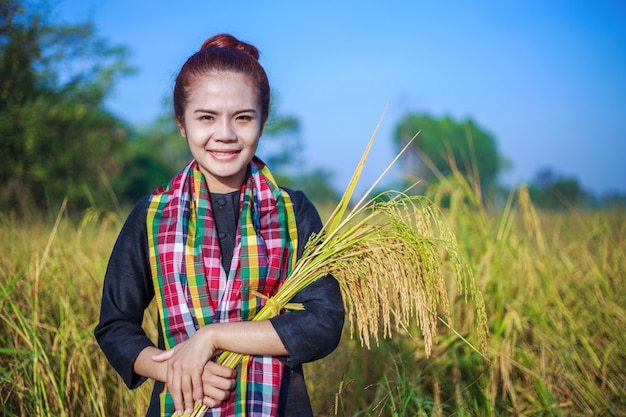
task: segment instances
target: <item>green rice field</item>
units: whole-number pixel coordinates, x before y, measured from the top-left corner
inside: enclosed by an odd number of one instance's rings
[[[478,349],[473,314],[463,296],[454,296],[454,283],[450,283],[452,321],[440,325],[438,341],[428,358],[417,327],[404,329],[367,350],[351,337],[348,325],[339,349],[325,359],[305,366],[315,413],[324,416],[626,416],[626,212],[622,209],[590,211],[576,209],[554,212],[540,211],[533,206],[523,188],[497,205],[486,203],[462,185],[446,184],[428,192],[433,201],[442,207],[465,260],[472,270],[486,304],[489,332],[486,350]],[[108,256],[126,213],[111,213],[90,209],[74,220],[62,210],[48,218],[32,216],[28,222],[0,213],[0,416],[143,416],[149,399],[150,382],[131,392],[104,359],[92,335],[98,317],[99,299]],[[145,318],[149,332],[155,333],[155,310]]]

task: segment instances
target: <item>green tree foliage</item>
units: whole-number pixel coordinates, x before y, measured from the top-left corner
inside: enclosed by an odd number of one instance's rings
[[[0,181],[3,185],[0,195],[0,206],[3,210],[54,209],[65,196],[73,207],[83,207],[106,200],[111,201],[104,178],[119,171],[116,154],[123,148],[128,128],[104,107],[104,101],[117,78],[132,71],[125,63],[126,49],[113,47],[97,36],[91,24],[66,25],[47,23],[46,8],[30,3],[28,10],[20,0],[3,0],[0,4],[0,139],[0,153],[2,160],[0,167]]]
[[[452,173],[453,163],[463,173],[476,180],[484,187],[493,185],[501,168],[501,158],[498,152],[496,141],[494,137],[470,119],[458,122],[448,116],[438,119],[425,114],[407,114],[397,126],[394,133],[394,142],[398,150],[404,147],[409,140],[419,132],[405,160],[405,173],[408,177],[424,179],[430,181],[439,173],[446,178]]]
[[[277,171],[285,172],[301,165],[303,146],[300,134],[301,130],[300,121],[295,116],[285,115],[272,111],[264,128],[263,137],[259,145],[259,153],[262,159],[272,168]]]
[[[121,169],[119,173],[113,180],[114,187],[123,203],[131,204],[139,198],[148,194],[158,186],[166,182],[176,174],[191,158],[187,143],[180,133],[171,113],[171,100],[165,100],[164,104],[168,109],[150,125],[135,132],[129,140],[125,155],[120,161]]]
[[[568,177],[557,176],[550,167],[539,170],[529,187],[529,194],[533,203],[539,207],[554,209],[567,209],[579,205],[589,198],[588,193],[582,188],[577,179]]]
[[[317,168],[306,172],[283,177],[280,183],[289,188],[304,191],[308,198],[320,207],[329,207],[334,206],[339,202],[341,195],[333,188],[329,179],[333,177],[332,173],[324,169]]]
[[[165,100],[166,112],[146,128],[134,129],[105,108],[105,100],[119,77],[131,73],[132,69],[126,64],[127,52],[125,48],[112,46],[104,39],[99,38],[91,24],[66,25],[48,22],[47,4],[43,2],[27,3],[23,0],[0,0],[0,165],[0,210],[18,212],[41,210],[56,211],[64,197],[69,197],[70,207],[81,209],[89,206],[108,207],[119,201],[130,204],[168,180],[192,157],[171,116],[171,100]],[[332,197],[333,192],[319,172],[302,172],[302,145],[299,119],[272,111],[258,153],[280,178],[290,178],[289,183],[306,191],[310,189],[324,200]]]
[[[315,204],[324,206],[336,204],[340,198],[339,194],[333,188],[329,179],[333,177],[331,173],[322,169],[303,169],[304,163],[304,145],[300,137],[301,127],[299,119],[291,115],[285,115],[277,111],[275,105],[265,126],[263,137],[259,145],[259,154],[272,170],[279,183],[286,187],[303,191]],[[273,104],[277,102],[274,97]]]

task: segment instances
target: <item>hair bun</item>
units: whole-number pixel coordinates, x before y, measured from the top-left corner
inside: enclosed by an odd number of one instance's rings
[[[230,34],[218,34],[206,40],[199,49],[204,50],[215,48],[230,49],[240,51],[245,53],[257,60],[259,59],[259,51],[255,46],[239,40]]]

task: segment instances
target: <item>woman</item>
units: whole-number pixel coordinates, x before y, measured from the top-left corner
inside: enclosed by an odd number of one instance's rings
[[[258,62],[258,49],[227,34],[211,37],[182,67],[174,87],[174,111],[181,134],[186,139],[193,158],[171,181],[137,203],[121,231],[112,253],[105,277],[100,319],[94,333],[104,353],[129,387],[135,388],[148,379],[156,380],[147,416],[165,416],[191,410],[198,401],[212,408],[206,415],[297,416],[312,415],[302,370],[302,363],[322,358],[337,347],[343,326],[344,312],[338,283],[330,276],[321,279],[299,293],[293,301],[304,304],[305,310],[285,313],[266,321],[250,321],[253,316],[278,289],[289,274],[309,237],[321,228],[320,216],[304,194],[277,187],[269,169],[254,155],[269,112],[270,91],[266,73]],[[144,311],[156,296],[160,322],[157,347],[150,341],[141,326]],[[211,361],[221,350],[247,354],[236,372]]]

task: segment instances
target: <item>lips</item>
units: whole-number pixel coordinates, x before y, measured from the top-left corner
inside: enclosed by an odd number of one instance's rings
[[[231,159],[237,156],[241,151],[239,150],[208,150],[209,153],[214,157],[218,159]]]

